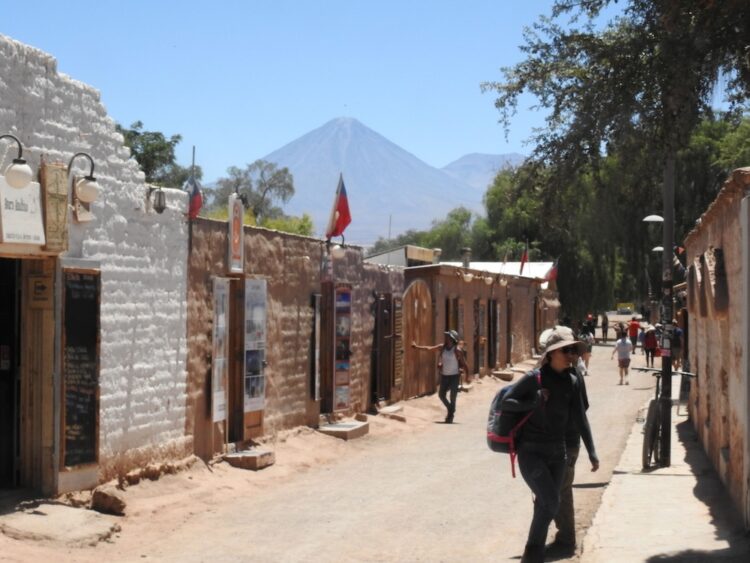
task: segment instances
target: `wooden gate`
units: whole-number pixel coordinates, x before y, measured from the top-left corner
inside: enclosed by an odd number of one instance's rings
[[[436,386],[436,373],[437,357],[436,352],[431,352],[416,350],[411,347],[412,342],[422,345],[435,345],[433,306],[429,286],[423,280],[414,280],[404,292],[402,303],[403,327],[404,361],[403,388],[402,399],[433,393]]]
[[[373,340],[373,355],[374,375],[372,379],[372,393],[373,401],[390,400],[393,381],[394,356],[393,351],[394,344],[392,294],[384,293],[377,296],[375,304],[375,334]]]

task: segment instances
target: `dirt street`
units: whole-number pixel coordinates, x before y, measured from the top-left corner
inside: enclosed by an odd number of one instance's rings
[[[117,561],[491,561],[519,559],[532,513],[531,496],[521,477],[511,479],[509,456],[488,451],[484,436],[488,404],[501,383],[486,377],[469,392],[460,394],[455,424],[442,424],[444,413],[436,395],[405,402],[406,423],[370,416],[371,434],[348,443],[307,430],[294,432],[275,445],[277,464],[256,474],[219,464],[211,468],[198,464],[190,471],[128,488],[128,515],[121,519],[121,533],[93,547],[77,548],[0,536],[0,560]],[[611,347],[596,346],[587,383],[591,406],[589,414],[602,465],[598,473],[592,473],[585,452],[579,457],[575,490],[580,540],[591,521],[638,411],[653,392],[653,381],[649,375],[631,373],[630,386],[618,386],[616,360],[610,360]],[[644,365],[643,355],[637,354],[633,365]]]

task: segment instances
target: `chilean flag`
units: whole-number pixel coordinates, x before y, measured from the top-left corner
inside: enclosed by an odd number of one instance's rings
[[[191,175],[187,180],[183,188],[189,195],[189,201],[188,218],[192,220],[197,217],[202,206],[203,201],[199,182]]]
[[[558,259],[556,259],[553,264],[547,272],[543,278],[547,281],[554,281],[557,279],[558,271]]]
[[[526,246],[523,253],[521,257],[520,266],[520,270],[519,275],[522,275],[524,267],[524,266],[528,261],[528,242],[527,240],[526,245]]]
[[[345,229],[351,222],[351,216],[348,204],[348,200],[342,174],[340,174],[338,185],[330,219],[326,231],[325,238],[329,239],[333,237],[342,235]]]

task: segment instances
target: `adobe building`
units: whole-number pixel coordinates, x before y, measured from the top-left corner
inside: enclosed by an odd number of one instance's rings
[[[49,494],[88,487],[152,459],[180,458],[192,452],[192,443],[186,432],[186,332],[187,231],[185,194],[164,189],[166,211],[157,215],[150,206],[150,189],[100,100],[98,91],[58,72],[55,58],[0,34],[0,135],[7,135],[0,140],[0,342],[0,488],[23,487]],[[21,152],[29,167],[30,183],[20,186],[21,168],[5,169]]]
[[[692,382],[690,398],[690,415],[704,448],[744,519],[745,526],[750,528],[750,185],[750,168],[741,168],[734,171],[684,242],[687,254],[687,342],[689,366],[697,376]]]
[[[532,356],[537,347],[538,338],[543,330],[556,324],[559,311],[559,304],[556,293],[543,278],[553,263],[534,263],[525,265],[525,276],[520,276],[520,263],[495,263],[471,262],[466,265],[459,263],[445,263],[407,268],[405,274],[404,312],[408,310],[406,304],[412,292],[423,308],[415,317],[421,319],[421,326],[415,322],[405,342],[415,340],[420,344],[434,344],[442,341],[444,331],[456,330],[465,344],[468,365],[471,373],[480,376],[487,375],[493,370],[517,363]],[[408,370],[420,370],[415,378],[421,382],[417,394],[434,391],[436,383],[434,365],[424,361],[424,351],[406,349],[404,353]]]
[[[192,225],[188,289],[188,372],[189,414],[186,434],[194,436],[195,453],[206,460],[223,451],[228,443],[241,447],[253,439],[297,426],[318,426],[322,415],[339,414],[349,416],[369,410],[377,400],[391,400],[394,366],[391,310],[394,294],[398,300],[403,290],[403,274],[395,269],[363,263],[361,249],[354,246],[332,250],[326,241],[253,227],[199,218]],[[230,209],[239,204],[238,215],[242,216],[241,203],[233,199]],[[236,250],[234,266],[230,246],[234,240]]]

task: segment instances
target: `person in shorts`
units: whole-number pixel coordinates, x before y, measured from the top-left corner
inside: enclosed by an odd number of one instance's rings
[[[630,363],[631,354],[633,350],[633,344],[627,337],[625,332],[623,331],[616,342],[611,356],[612,359],[617,352],[620,381],[619,385],[629,385],[628,376],[628,371]]]

